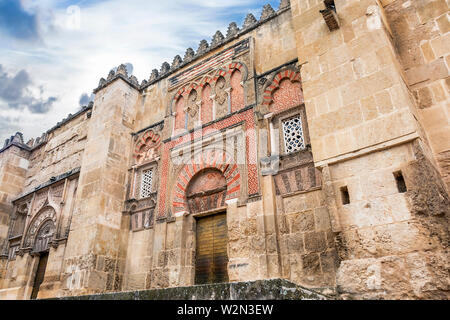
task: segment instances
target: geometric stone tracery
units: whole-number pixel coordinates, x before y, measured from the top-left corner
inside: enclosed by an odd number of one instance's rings
[[[305,148],[302,124],[302,120],[300,114],[294,117],[283,121],[282,124],[283,135],[284,139],[285,151],[287,153],[292,153],[301,150]]]
[[[146,170],[142,172],[142,176],[140,190],[140,197],[141,199],[149,197],[152,193],[152,192],[153,170],[151,168],[150,170]]]
[[[40,211],[33,219],[27,229],[27,230],[24,242],[24,247],[27,248],[33,247],[35,242],[37,233],[41,231],[41,227],[49,221],[56,225],[56,220],[57,218],[56,213],[54,208],[47,206]]]
[[[55,231],[55,225],[53,221],[51,220],[47,220],[40,228],[36,235],[35,242],[33,248],[33,252],[41,252],[45,251],[49,249],[49,245],[51,241],[53,238]]]

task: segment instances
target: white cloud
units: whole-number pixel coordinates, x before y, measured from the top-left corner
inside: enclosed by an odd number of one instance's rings
[[[57,96],[58,100],[49,115],[44,118],[24,112],[12,115],[0,105],[0,115],[10,119],[20,117],[20,123],[26,138],[38,136],[62,119],[69,113],[74,113],[79,107],[78,103],[81,95],[94,89],[101,77],[106,77],[110,69],[128,61],[134,65],[134,73],[140,81],[149,77],[152,69],[159,69],[164,60],[170,63],[176,54],[183,56],[187,46],[196,50],[201,39],[210,40],[217,29],[225,33],[230,20],[229,16],[238,12],[238,24],[242,22],[247,12],[266,3],[253,0],[192,0],[188,2],[180,0],[152,1],[144,0],[106,0],[95,2],[79,1],[80,15],[74,18],[74,11],[60,6],[61,1],[53,0],[22,0],[23,6],[31,12],[37,12],[41,22],[41,36],[44,42],[43,46],[30,47],[11,42],[0,51],[0,60],[4,66],[15,72],[24,69],[28,71],[36,84],[44,87],[46,96]],[[70,1],[70,5],[77,4],[76,1]],[[81,22],[78,29],[77,21]]]

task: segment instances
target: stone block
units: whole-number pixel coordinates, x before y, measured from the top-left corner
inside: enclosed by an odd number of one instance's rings
[[[425,23],[436,18],[443,14],[447,13],[449,9],[448,5],[445,0],[431,0],[433,1],[428,1],[424,2],[420,7],[419,5],[417,12],[421,23]]]
[[[361,107],[363,115],[365,121],[368,121],[374,119],[378,117],[378,111],[376,102],[374,97],[372,96],[368,96],[370,97],[363,98],[361,101]]]
[[[339,292],[349,294],[358,294],[361,292],[371,292],[381,289],[382,282],[381,275],[381,265],[379,261],[375,259],[360,259],[354,260],[342,261],[336,275],[336,282]]]
[[[436,56],[431,46],[430,41],[429,43],[428,41],[422,44],[421,43],[421,47],[422,53],[427,63],[432,61],[436,59]]]
[[[321,207],[323,208],[318,208],[314,210],[315,226],[316,231],[325,231],[331,229],[331,225],[330,220],[329,213],[326,207]]]
[[[423,64],[409,69],[405,71],[406,76],[408,84],[412,86],[424,82],[429,81],[433,81],[443,79],[449,76],[449,71],[447,67],[443,58],[440,58],[428,64]]]
[[[302,232],[310,231],[314,230],[315,227],[314,222],[314,215],[312,210],[308,211],[306,211],[295,214],[292,214],[288,216],[289,225],[289,229],[291,233]]]
[[[304,240],[305,248],[306,252],[321,252],[325,250],[327,246],[326,245],[325,233],[323,232],[308,232],[304,234]]]
[[[391,98],[388,90],[383,90],[375,95],[377,105],[379,110],[381,114],[384,114],[389,113],[393,111],[393,106]]]
[[[439,27],[441,33],[444,34],[450,31],[450,15],[447,11],[447,13],[439,17],[436,21]]]
[[[304,249],[303,234],[301,233],[294,233],[289,235],[288,235],[287,239],[288,245],[288,249],[290,254],[302,254],[304,253]]]
[[[302,275],[303,273],[302,282],[303,282],[309,285],[320,285],[322,280],[322,272],[320,264],[320,255],[316,253],[310,253],[312,254],[302,255]]]
[[[444,57],[450,53],[450,34],[447,34],[442,36],[435,39],[431,40],[431,46],[433,50],[437,57]]]

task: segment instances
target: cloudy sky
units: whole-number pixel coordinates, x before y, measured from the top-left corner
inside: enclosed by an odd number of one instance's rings
[[[162,0],[0,0],[0,149],[6,138],[18,131],[23,132],[25,140],[39,136],[69,114],[74,113],[89,102],[93,90],[101,77],[106,77],[110,70],[122,63],[129,63],[134,75],[141,81],[148,78],[152,69],[159,69],[164,60],[171,63],[175,55],[184,56],[186,48],[191,47],[197,50],[199,41],[206,38],[209,42],[217,29],[225,34],[229,23],[234,20],[241,27],[247,13],[252,12],[259,19],[263,4],[270,3],[276,10],[280,0]]]

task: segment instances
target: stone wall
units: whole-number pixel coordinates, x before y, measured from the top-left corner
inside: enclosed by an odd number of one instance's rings
[[[278,198],[280,210],[278,219],[280,236],[280,246],[283,264],[283,276],[298,284],[313,288],[325,290],[333,292],[335,287],[335,273],[339,262],[335,248],[334,234],[331,229],[331,223],[327,206],[323,191],[320,188],[315,190],[280,197]]]
[[[195,221],[193,217],[174,217],[167,221],[161,220],[145,230],[130,232],[127,254],[126,273],[123,289],[129,290],[190,285],[194,284],[195,242]],[[264,207],[263,201],[258,197],[251,201],[247,200],[250,192],[247,182],[248,165],[239,163],[236,172],[240,172],[239,204],[228,205],[227,218],[229,237],[229,273],[230,281],[246,281],[279,276],[280,272],[275,225],[273,221],[274,213]],[[285,10],[268,21],[248,31],[228,42],[225,47],[221,46],[201,58],[206,60],[243,41],[250,39],[248,53],[243,53],[235,60],[245,64],[246,71],[242,70],[245,108],[260,102],[262,92],[256,94],[254,84],[257,73],[265,73],[296,58],[295,40],[289,10]],[[172,114],[175,110],[173,101],[179,87],[171,88],[167,80],[163,79],[145,89],[145,95],[138,104],[135,126],[136,131],[158,122],[166,116],[161,140],[171,138],[173,131]],[[173,164],[169,158],[164,165],[165,159],[177,144],[166,141],[161,152],[161,158],[158,162],[158,180],[165,185],[158,187],[158,215],[162,217],[178,213],[171,208],[172,195],[178,182],[185,184],[179,175],[186,166]],[[221,117],[219,111],[215,122],[208,124],[202,131],[209,134],[215,130],[223,130],[232,125],[244,120],[246,124],[241,126],[243,130],[253,128],[253,109],[231,117]],[[201,61],[195,61],[176,72],[173,77],[178,76]],[[182,144],[195,136],[187,135],[177,140]],[[258,176],[252,179],[252,190],[257,190]],[[159,204],[163,196],[167,204],[163,207]],[[228,73],[225,77],[228,88],[230,81]],[[267,199],[273,190],[267,190]],[[201,83],[200,78],[194,83]],[[224,139],[221,135],[218,139]]]
[[[15,145],[12,145],[0,153],[0,245],[2,249],[6,243],[10,221],[13,210],[12,201],[22,192],[29,163],[28,157],[29,155],[27,151]],[[5,252],[1,252],[2,255]]]
[[[72,297],[62,298],[62,300],[328,300],[330,298],[321,294],[296,285],[283,279],[274,279],[261,281],[206,285],[190,287],[185,287],[139,291],[133,291]]]
[[[48,181],[51,177],[55,177],[81,166],[82,155],[87,139],[87,133],[89,121],[88,115],[91,111],[89,110],[82,113],[59,128],[47,134],[46,142],[31,151],[30,158],[30,163],[25,184],[25,192],[31,191],[37,186]]]
[[[402,55],[398,48],[398,42],[413,43],[392,31],[382,4],[377,1],[343,1],[335,0],[339,29],[330,31],[319,11],[325,9],[323,1],[292,1],[294,26],[296,33],[299,61],[302,65],[303,90],[315,163],[324,173],[326,200],[333,231],[336,235],[336,247],[340,262],[336,278],[337,291],[345,298],[388,299],[411,298],[448,298],[448,286],[439,279],[446,272],[448,240],[443,236],[448,225],[448,195],[432,164],[434,160],[429,150],[428,133],[416,119],[421,119],[413,94],[410,90],[407,73],[400,62]],[[418,1],[414,3],[430,4],[425,11],[438,15],[439,1]],[[397,179],[400,172],[408,188],[405,194]],[[426,217],[417,218],[415,206],[429,213]],[[427,188],[420,180],[425,178],[434,186]],[[421,167],[426,173],[419,177],[417,167]],[[409,171],[414,171],[417,178],[410,180]],[[435,266],[429,264],[433,260],[444,260]],[[413,2],[404,2],[403,10]],[[412,263],[416,256],[422,262]],[[432,194],[430,190],[439,190]]]
[[[412,143],[393,148],[387,152],[376,152],[367,157],[354,159],[347,162],[335,165],[330,168],[336,195],[340,194],[340,186],[347,185],[350,195],[350,204],[344,205],[338,199],[338,211],[341,230],[337,238],[337,247],[341,263],[336,279],[339,291],[347,298],[408,299],[440,299],[448,297],[448,285],[441,277],[445,274],[448,261],[447,237],[449,201],[442,184],[439,189],[435,184],[439,179],[434,168],[423,156],[417,157]],[[404,175],[408,192],[400,193],[393,174],[400,170]],[[431,262],[433,259],[440,262],[436,264]],[[418,198],[427,200],[423,203]],[[417,167],[423,168],[420,172]]]
[[[120,289],[122,271],[120,254],[126,254],[121,245],[120,239],[121,235],[122,213],[126,192],[126,179],[128,166],[131,158],[131,145],[132,119],[134,118],[138,92],[123,80],[117,79],[113,84],[96,93],[95,105],[89,125],[87,142],[82,159],[80,178],[72,223],[64,258],[62,281],[60,294],[67,295],[101,292]]]
[[[370,148],[393,143],[399,139],[412,138],[417,135],[417,122],[412,114],[414,102],[403,79],[394,48],[391,42],[389,33],[383,23],[381,9],[376,0],[350,1],[335,1],[340,28],[330,32],[319,11],[325,7],[323,1],[294,1],[292,3],[293,22],[296,34],[299,62],[302,66],[302,81],[314,159],[319,164],[347,156],[355,152],[361,153]]]
[[[450,99],[450,38],[449,5],[448,1],[442,0],[425,1],[421,0],[417,1],[395,0],[397,1],[385,1],[385,8],[386,16],[393,34],[393,41],[398,54],[400,62],[405,74],[405,80],[414,96],[418,110],[419,118],[427,134],[432,149],[439,164],[442,175],[446,184],[450,187],[450,165],[448,161],[450,154],[450,113],[448,108]]]
[[[3,283],[1,287],[0,298],[25,299],[30,296],[33,284],[35,272],[39,258],[30,256],[29,251],[25,254],[20,250],[25,248],[30,250],[27,235],[34,221],[38,221],[39,216],[45,213],[46,205],[55,212],[55,245],[50,251],[47,271],[42,288],[43,295],[54,295],[59,288],[61,270],[61,262],[64,254],[65,242],[69,231],[75,194],[78,183],[76,178],[77,170],[81,165],[81,153],[87,138],[86,129],[90,108],[85,108],[77,114],[68,118],[35,142],[32,140],[26,144],[20,139],[19,144],[11,146],[1,152],[0,156],[5,162],[0,166],[0,170],[5,178],[3,186],[9,195],[3,194],[3,206],[8,220],[5,230],[9,230],[8,236],[13,240],[2,242],[2,254],[5,254],[5,269],[1,276]],[[11,253],[11,248],[20,245],[15,253]]]

